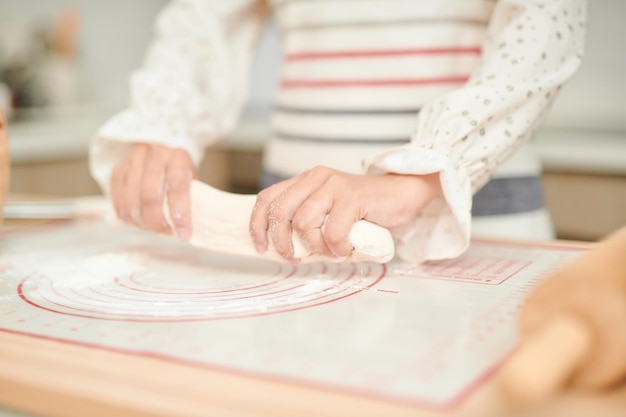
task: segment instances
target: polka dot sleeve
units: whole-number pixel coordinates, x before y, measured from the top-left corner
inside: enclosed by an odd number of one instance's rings
[[[586,20],[586,0],[500,0],[494,9],[480,64],[466,85],[431,102],[422,109],[410,144],[390,150],[376,157],[367,169],[370,174],[389,172],[408,174],[424,174],[439,171],[444,197],[434,201],[409,225],[393,231],[398,243],[398,254],[403,258],[415,261],[455,257],[463,253],[469,245],[472,195],[489,180],[492,173],[519,147],[529,138],[542,121],[559,89],[574,73],[579,66],[583,51]]]
[[[161,11],[155,26],[155,35],[142,68],[131,77],[130,104],[128,108],[108,121],[97,133],[90,146],[90,160],[92,175],[107,192],[112,168],[126,156],[132,142],[152,142],[185,149],[196,163],[200,162],[204,149],[233,128],[246,98],[249,68],[257,38],[266,13],[262,2],[255,0],[218,1],[196,0],[179,0],[171,2]]]

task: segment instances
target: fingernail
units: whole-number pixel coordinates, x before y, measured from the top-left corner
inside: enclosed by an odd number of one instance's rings
[[[131,212],[131,218],[134,222],[139,223],[141,219],[140,213],[139,209],[133,209]]]
[[[257,253],[262,254],[266,251],[266,245],[265,245],[261,242],[255,241],[254,244]]]
[[[184,228],[177,228],[176,230],[176,234],[179,239],[186,241],[190,238],[188,229]]]

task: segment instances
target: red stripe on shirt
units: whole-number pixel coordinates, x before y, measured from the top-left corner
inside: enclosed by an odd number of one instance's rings
[[[455,77],[427,78],[411,79],[383,79],[361,80],[317,80],[295,79],[286,79],[281,81],[280,87],[285,89],[300,88],[339,88],[362,87],[388,87],[405,86],[424,85],[447,84],[459,84],[467,82],[469,76],[457,76]]]
[[[449,47],[445,48],[432,48],[410,49],[374,50],[350,51],[312,52],[291,53],[285,56],[285,61],[295,61],[306,60],[327,59],[372,58],[377,58],[392,57],[410,55],[430,55],[453,54],[469,54],[478,55],[482,52],[480,47]]]

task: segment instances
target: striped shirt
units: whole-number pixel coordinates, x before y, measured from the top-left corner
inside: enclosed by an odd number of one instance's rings
[[[205,148],[233,130],[247,97],[249,70],[259,32],[269,14],[273,15],[282,37],[284,56],[272,120],[273,132],[264,151],[264,184],[287,178],[319,164],[349,172],[419,174],[439,172],[444,196],[434,201],[409,224],[393,231],[400,257],[412,260],[439,259],[460,255],[468,245],[472,225],[477,234],[535,237],[549,237],[549,221],[542,203],[539,162],[525,144],[542,121],[561,86],[576,72],[583,52],[586,11],[586,0],[437,0],[234,0],[180,0],[171,2],[162,12],[156,24],[157,33],[142,68],[132,76],[131,106],[104,125],[91,149],[93,175],[106,190],[112,166],[123,157],[131,141],[151,141],[185,148],[199,162]]]

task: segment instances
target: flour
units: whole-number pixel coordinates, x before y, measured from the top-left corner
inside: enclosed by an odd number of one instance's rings
[[[114,277],[126,277],[144,271],[145,267],[138,257],[123,253],[104,253],[100,254],[74,257],[51,252],[33,254],[13,261],[12,272],[23,277],[29,277],[35,281],[46,280],[52,282],[55,288],[71,288],[78,289],[100,285],[109,285]]]

